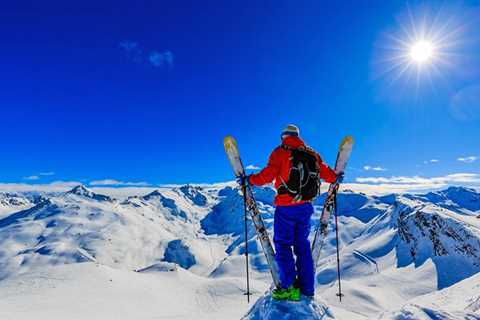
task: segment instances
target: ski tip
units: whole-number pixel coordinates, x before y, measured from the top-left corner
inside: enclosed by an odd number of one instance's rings
[[[350,136],[345,136],[342,141],[341,144],[341,146],[343,146],[347,144],[352,144],[354,143],[354,139],[353,136],[352,136],[348,135]]]
[[[225,149],[229,148],[233,146],[236,147],[237,144],[235,139],[231,135],[224,137],[223,142]]]
[[[235,143],[236,142],[233,136],[229,135],[228,135],[226,136],[225,136],[223,140],[224,144],[229,143],[233,143],[231,142]]]

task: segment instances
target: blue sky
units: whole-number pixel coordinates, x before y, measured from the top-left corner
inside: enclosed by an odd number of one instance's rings
[[[187,1],[105,2],[98,4],[86,2],[80,6],[45,2],[17,7],[5,6],[0,14],[1,57],[0,93],[2,152],[0,159],[0,182],[43,184],[58,181],[92,182],[129,185],[227,181],[233,177],[223,150],[222,138],[230,133],[237,138],[245,163],[263,166],[270,152],[279,142],[280,130],[288,123],[298,124],[307,143],[317,149],[327,163],[333,165],[338,144],[344,135],[351,134],[357,139],[346,181],[353,183],[392,184],[399,177],[449,180],[451,175],[463,174],[480,185],[480,77],[480,1],[444,2],[373,1],[368,7],[360,4],[317,1],[250,1],[234,4],[221,1]],[[420,66],[397,56],[408,54],[408,44],[419,34],[439,40],[432,62]]]

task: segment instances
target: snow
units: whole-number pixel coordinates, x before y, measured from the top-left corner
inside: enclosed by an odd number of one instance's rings
[[[468,319],[472,320],[476,319],[480,319],[480,273],[468,279],[463,280],[448,288],[425,295],[419,297],[411,301],[409,301],[399,310],[387,312],[381,316],[381,319],[393,319],[397,320],[416,319]]]
[[[82,186],[77,186],[68,192],[37,195],[16,193],[0,193],[0,319],[60,319],[243,319],[295,318],[332,319],[480,319],[480,225],[478,201],[480,194],[470,189],[457,187],[421,195],[388,195],[379,197],[346,191],[338,196],[343,302],[339,303],[337,295],[336,247],[333,221],[329,224],[330,231],[318,266],[316,300],[304,299],[300,303],[272,301],[268,293],[271,282],[267,264],[252,227],[248,233],[252,302],[248,306],[245,295],[245,269],[243,221],[243,200],[232,182],[208,185],[165,186],[128,195],[124,189],[118,199],[113,192],[106,196]],[[255,194],[270,235],[273,231],[273,189],[255,188]],[[316,202],[312,225],[317,225],[322,203],[321,198]]]
[[[30,208],[34,205],[33,201],[24,196],[14,193],[6,193],[0,192],[0,219],[4,218],[12,213]]]
[[[60,319],[82,320],[131,319],[200,319],[240,319],[247,303],[237,297],[242,297],[242,284],[239,279],[215,280],[199,277],[180,269],[176,272],[155,272],[141,273],[119,269],[93,263],[81,263],[50,267],[2,281],[0,293],[0,317],[5,320]]]
[[[290,320],[300,319],[311,320],[322,320],[335,319],[331,311],[325,304],[319,302],[304,296],[302,296],[300,301],[296,302],[284,301],[277,301],[272,298],[270,293],[260,297],[251,309],[241,320],[275,320],[279,319]]]

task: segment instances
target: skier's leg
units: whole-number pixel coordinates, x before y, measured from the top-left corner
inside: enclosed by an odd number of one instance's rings
[[[275,211],[274,222],[274,241],[276,253],[276,261],[278,265],[281,284],[283,288],[287,288],[292,285],[295,277],[295,264],[292,249],[294,237],[294,222],[291,218],[290,209],[287,207],[278,206]]]
[[[298,207],[297,215],[298,219],[295,229],[294,236],[294,250],[296,257],[296,262],[299,282],[302,294],[310,296],[314,296],[314,274],[313,261],[311,253],[310,244],[308,238],[310,230],[310,219],[313,212],[313,206],[310,204],[305,204]]]
[[[299,254],[297,246],[294,246],[294,254],[295,258],[296,272],[295,287],[300,288],[301,288],[300,277],[301,264],[300,263]],[[299,238],[298,234],[299,230],[300,229],[298,225],[295,225],[294,234],[294,245],[297,241],[295,240]]]

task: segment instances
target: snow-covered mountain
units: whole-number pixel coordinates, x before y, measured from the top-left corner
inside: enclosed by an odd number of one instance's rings
[[[0,249],[0,278],[4,278],[13,273],[24,272],[32,267],[90,261],[113,267],[131,270],[140,269],[161,261],[173,261],[200,274],[208,274],[215,266],[215,262],[226,256],[223,243],[213,238],[207,238],[201,230],[200,221],[208,212],[210,207],[207,196],[195,198],[195,194],[201,195],[195,187],[167,189],[153,192],[143,197],[132,197],[120,202],[107,196],[97,194],[83,186],[79,186],[61,195],[47,199],[28,209],[17,212],[0,220],[0,241],[4,244]]]
[[[150,291],[174,290],[172,286],[179,285],[195,293],[176,293],[179,300],[172,305],[197,304],[197,309],[188,305],[189,314],[168,306],[159,313],[165,316],[187,319],[198,318],[239,319],[249,310],[241,295],[245,273],[243,219],[243,200],[234,184],[162,187],[148,194],[120,199],[96,193],[82,185],[62,194],[38,196],[15,194],[0,194],[0,296],[0,319],[3,313],[13,319],[30,319],[29,315],[20,311],[24,298],[38,310],[38,318],[52,318],[47,302],[56,297],[68,304],[68,297],[57,297],[56,287],[69,288],[58,283],[56,277],[68,277],[72,283],[87,276],[82,272],[92,273],[93,278],[104,279],[107,274],[119,281],[118,294],[128,296],[133,281],[155,283],[155,288],[148,286],[144,293],[161,298],[163,294]],[[480,284],[480,194],[470,189],[454,187],[442,191],[418,195],[391,195],[379,197],[344,191],[338,196],[340,216],[339,223],[344,303],[340,304],[336,298],[337,280],[334,232],[330,232],[317,271],[317,295],[321,301],[315,306],[329,318],[344,319],[464,319],[474,319],[479,310]],[[253,295],[260,298],[270,284],[268,268],[252,227],[248,233]],[[255,194],[267,226],[272,234],[274,191],[270,188],[255,188]],[[257,320],[260,306],[270,305],[271,301],[266,295],[245,318]],[[20,285],[31,282],[43,291],[44,299],[35,299],[36,291]],[[323,197],[317,199],[313,225],[317,225]],[[150,313],[144,309],[138,319],[151,318],[158,311],[152,304]],[[115,295],[99,280],[97,289]],[[102,313],[102,319],[108,318],[108,314]],[[86,296],[84,302],[88,304],[90,299]],[[139,295],[140,288],[133,291]],[[79,319],[84,318],[79,310]]]
[[[26,209],[32,207],[36,201],[36,199],[30,199],[22,195],[15,193],[6,193],[0,192],[0,219],[14,212]]]
[[[380,319],[461,319],[474,320],[480,318],[480,273],[470,277],[445,289],[421,296],[404,305],[398,310],[388,311],[381,315]]]

